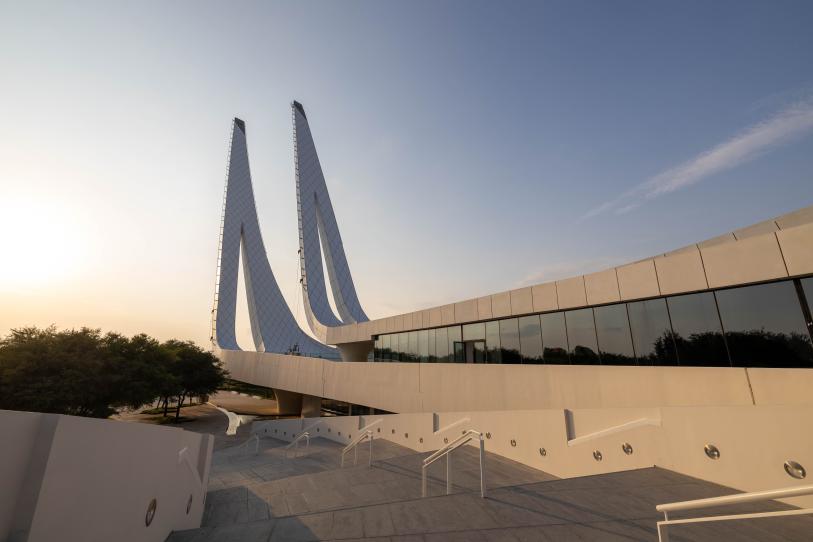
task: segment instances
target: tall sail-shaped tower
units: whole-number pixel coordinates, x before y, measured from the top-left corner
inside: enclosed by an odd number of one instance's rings
[[[244,276],[251,328],[255,346],[258,351],[285,353],[296,351],[309,355],[336,357],[336,350],[315,340],[301,330],[284,299],[270,267],[259,226],[249,166],[246,138],[245,123],[236,117],[233,122],[221,226],[215,296],[212,318],[212,341],[217,347],[227,350],[238,350],[235,334],[235,319],[239,261],[242,255]]]
[[[324,340],[327,327],[368,321],[358,299],[343,246],[341,237],[320,163],[304,109],[299,102],[293,101],[292,108],[294,131],[296,187],[297,194],[300,254],[301,284],[306,314],[311,329],[316,336]],[[323,255],[330,285],[338,316],[333,311],[328,300],[322,260]]]

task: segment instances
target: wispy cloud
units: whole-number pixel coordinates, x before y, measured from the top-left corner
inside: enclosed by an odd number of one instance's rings
[[[635,209],[648,200],[691,186],[717,173],[736,167],[749,161],[782,144],[787,143],[802,136],[813,129],[813,100],[807,99],[784,109],[768,119],[751,126],[732,138],[715,146],[684,163],[666,170],[612,199],[603,203],[586,213],[582,218],[587,219],[608,212],[623,214]]]
[[[618,258],[604,257],[598,257],[593,259],[566,261],[554,263],[547,263],[542,265],[532,272],[521,278],[514,286],[516,288],[572,277],[592,272],[611,267],[620,263]]]

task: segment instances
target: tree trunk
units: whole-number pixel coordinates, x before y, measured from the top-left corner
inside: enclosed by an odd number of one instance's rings
[[[168,415],[168,401],[169,397],[165,397],[164,400],[164,417],[167,417]]]
[[[178,398],[178,403],[177,403],[175,420],[176,424],[179,420],[181,406],[183,402],[184,398],[184,394],[181,394]]]

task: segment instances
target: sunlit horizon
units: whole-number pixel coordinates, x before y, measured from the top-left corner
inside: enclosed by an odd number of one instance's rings
[[[518,4],[511,14],[486,2],[459,3],[378,5],[365,1],[339,5],[284,2],[233,7],[212,2],[152,5],[6,3],[0,26],[0,71],[3,75],[0,134],[0,335],[25,326],[89,327],[131,335],[143,332],[161,339],[190,339],[208,348],[220,217],[231,118],[245,119],[260,224],[274,275],[300,326],[307,331],[298,280],[296,207],[290,102],[299,99],[307,110],[359,298],[372,319],[603,269],[674,249],[812,204],[813,138],[813,38],[807,26],[813,6],[802,4],[784,11],[756,3],[740,6],[738,23],[725,28],[726,6],[669,6],[661,12],[597,5],[591,14],[567,3]],[[240,347],[254,349],[242,288],[236,329]]]

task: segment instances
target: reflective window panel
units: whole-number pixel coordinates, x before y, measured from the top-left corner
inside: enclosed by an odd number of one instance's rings
[[[408,356],[407,361],[418,361],[418,357],[419,353],[418,348],[418,335],[417,331],[408,332]]]
[[[499,325],[499,321],[490,321],[485,323],[486,342],[487,354],[487,363],[501,363],[500,340]]]
[[[801,278],[800,282],[802,286],[808,307],[812,313],[813,311],[813,277],[802,279]]]
[[[636,365],[635,354],[631,337],[629,323],[625,303],[599,307],[595,307],[594,312],[596,330],[602,365]]]
[[[679,364],[683,366],[728,366],[729,362],[713,293],[709,292],[671,297],[667,297],[667,304],[671,318],[674,339],[676,344]]]
[[[373,360],[377,362],[381,360],[381,352],[382,340],[381,336],[377,336],[374,343]]]
[[[448,335],[448,328],[440,328],[436,330],[436,349],[437,361],[443,363],[450,362],[450,353]]]
[[[485,340],[485,323],[474,323],[472,324],[467,324],[462,326],[462,335],[463,341],[480,340]]]
[[[592,309],[588,308],[578,310],[566,311],[565,316],[566,326],[570,351],[570,361],[574,364],[599,364],[598,348],[597,344],[595,327]]]
[[[397,360],[403,362],[408,361],[408,333],[398,333],[398,347]]]
[[[429,350],[428,343],[428,330],[418,330],[418,345],[419,361],[424,362],[428,361]]]
[[[670,322],[665,299],[654,299],[627,304],[634,348],[638,359],[638,363],[642,365],[677,365],[677,356],[671,330]]]
[[[719,309],[733,366],[746,367],[810,367],[813,363],[813,349],[795,285],[792,280],[774,283],[722,290],[716,292]]]
[[[538,315],[533,315],[518,318],[520,341],[520,351],[523,364],[539,364],[543,363],[542,335],[541,334],[540,319]]]
[[[517,318],[513,318],[499,321],[500,333],[501,362],[505,364],[515,363],[521,363],[520,351],[519,330]]]
[[[436,349],[436,329],[430,329],[427,331],[428,337],[428,362],[437,362]]]
[[[465,363],[465,352],[463,348],[459,347],[456,348],[455,345],[462,343],[461,327],[459,326],[448,327],[448,336],[450,357],[450,361],[457,363]]]
[[[391,361],[391,335],[382,335],[382,361]]]
[[[543,347],[543,356],[545,363],[552,364],[569,364],[568,345],[564,313],[559,312],[557,313],[550,313],[541,315],[542,341]]]

